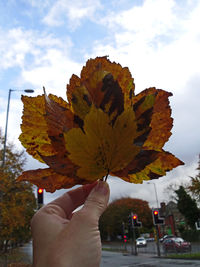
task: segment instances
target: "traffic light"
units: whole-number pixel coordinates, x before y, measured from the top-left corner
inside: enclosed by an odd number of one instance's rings
[[[137,214],[133,214],[132,217],[133,222],[133,226],[134,228],[138,228],[142,227],[142,222],[138,221],[138,217]]]
[[[127,241],[127,235],[124,234],[123,237],[124,243],[128,242]]]
[[[161,218],[159,215],[159,210],[157,209],[153,209],[152,211],[153,217],[153,221],[154,225],[163,225],[164,223],[164,218]]]
[[[41,188],[38,188],[37,191],[37,200],[39,205],[43,205],[43,191],[45,191]]]

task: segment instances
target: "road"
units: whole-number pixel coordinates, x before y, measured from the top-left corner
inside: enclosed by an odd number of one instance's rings
[[[141,247],[137,248],[137,250],[138,254],[142,253],[143,254],[151,254],[155,256],[158,254],[157,249],[157,247],[155,242],[147,242],[147,247]],[[103,248],[112,249],[120,250],[124,250],[125,248],[124,244],[120,242],[108,242],[110,243],[105,243],[103,244]],[[192,243],[192,252],[200,252],[200,243]],[[165,255],[162,247],[162,243],[160,243],[159,246],[160,246],[160,250],[161,256],[163,256]],[[132,251],[131,245],[129,242],[127,245],[127,251],[131,253]],[[134,247],[133,250],[134,252]]]
[[[200,266],[200,260],[190,260],[170,259],[160,258],[156,257],[156,253],[147,253],[148,249],[146,248],[139,248],[137,256],[133,255],[129,252],[125,254],[118,252],[102,251],[102,258],[100,267],[133,267],[137,266],[144,267],[169,267],[174,266],[172,267],[188,266],[193,267]],[[19,248],[19,252],[24,255],[24,262],[31,264],[32,262],[32,246],[31,242],[27,244],[26,244],[22,247]],[[153,242],[151,245],[151,249],[149,245],[149,251],[155,249],[154,244]]]
[[[102,256],[101,267],[153,267],[172,267],[170,266],[177,267],[183,266],[188,267],[188,266],[192,267],[195,267],[200,266],[200,261],[198,260],[181,260],[169,259],[154,257],[152,255],[148,254],[141,254],[137,256],[130,255],[130,254],[125,256],[121,253],[115,252],[111,252],[103,251]]]

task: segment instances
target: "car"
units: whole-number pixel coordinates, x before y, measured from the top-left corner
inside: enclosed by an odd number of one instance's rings
[[[150,237],[145,239],[147,240],[145,241],[150,242],[155,241],[155,238],[154,237]]]
[[[147,242],[145,238],[144,237],[140,237],[136,239],[136,246],[139,247],[146,247],[147,246]]]
[[[159,241],[162,242],[166,239],[170,238],[174,238],[175,236],[171,234],[172,235],[164,235],[161,239],[160,237]]]
[[[164,252],[190,252],[191,250],[191,243],[186,241],[179,237],[175,237],[171,238],[168,238],[163,241],[163,248]]]

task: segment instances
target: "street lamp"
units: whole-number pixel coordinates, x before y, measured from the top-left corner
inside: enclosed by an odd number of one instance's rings
[[[157,208],[159,208],[158,199],[158,197],[155,183],[151,182],[153,183],[147,182],[147,184],[153,184],[154,186],[155,194],[156,198]]]
[[[5,128],[4,143],[3,151],[2,162],[2,168],[4,167],[5,161],[6,148],[7,136],[8,122],[9,108],[10,104],[11,92],[16,91],[22,91],[28,93],[32,93],[35,91],[32,89],[27,89],[21,90],[9,89],[8,100],[7,107],[6,122]]]

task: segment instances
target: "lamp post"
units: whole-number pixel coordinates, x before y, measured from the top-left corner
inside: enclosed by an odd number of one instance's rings
[[[9,111],[10,102],[11,94],[14,91],[22,91],[28,93],[32,93],[35,91],[32,89],[27,89],[21,90],[9,89],[8,98],[7,108],[6,121],[5,129],[4,142],[3,152],[2,161],[2,168],[4,167],[5,163],[6,146],[7,138],[8,121]]]
[[[155,194],[156,198],[157,208],[159,208],[158,199],[158,197],[155,183],[146,182],[148,183],[146,184],[153,184],[154,186]]]

